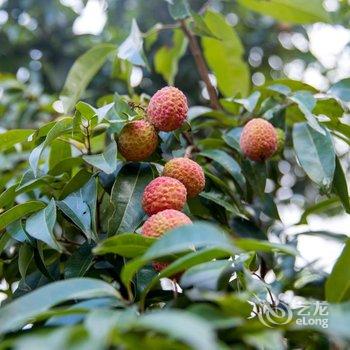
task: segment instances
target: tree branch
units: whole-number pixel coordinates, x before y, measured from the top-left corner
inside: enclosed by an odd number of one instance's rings
[[[188,27],[184,19],[179,22],[183,31],[189,41],[189,45],[190,49],[195,61],[200,75],[206,86],[210,99],[210,104],[213,109],[220,109],[219,101],[218,100],[218,96],[215,88],[212,84],[209,77],[209,72],[202,54],[202,52],[196,37]]]

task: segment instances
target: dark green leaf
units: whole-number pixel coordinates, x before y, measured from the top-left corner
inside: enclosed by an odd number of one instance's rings
[[[350,202],[349,198],[348,187],[346,179],[346,177],[342,168],[342,166],[338,157],[336,157],[335,162],[335,171],[334,175],[333,184],[334,192],[337,194],[341,201],[345,210],[349,215],[350,213]]]
[[[109,235],[113,235],[119,232],[133,232],[140,224],[145,214],[141,204],[143,191],[146,186],[153,178],[153,174],[151,166],[144,164],[131,164],[123,167],[121,171],[118,174],[112,189],[110,201],[114,209],[114,210],[109,222]]]
[[[225,152],[221,150],[208,150],[201,152],[200,155],[209,158],[213,160],[222,166],[236,181],[242,190],[246,189],[245,188],[245,179],[243,175],[242,174],[241,169],[238,163],[230,156]]]
[[[132,258],[143,255],[147,249],[155,242],[154,238],[147,237],[140,234],[130,233],[130,234],[126,233],[111,237],[105,240],[101,243],[94,249],[94,253],[98,255],[109,254],[117,254],[127,258]]]
[[[33,257],[33,251],[30,245],[28,244],[22,244],[19,250],[18,263],[18,265],[19,271],[23,279],[25,278],[28,267]]]
[[[70,256],[65,265],[64,275],[67,280],[68,278],[83,277],[88,270],[91,266],[93,262],[93,258],[91,250],[91,245],[87,242],[86,242]]]

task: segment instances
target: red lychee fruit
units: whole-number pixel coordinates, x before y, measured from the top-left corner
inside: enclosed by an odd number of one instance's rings
[[[128,123],[124,126],[118,138],[118,150],[123,156],[126,160],[131,161],[141,161],[146,159],[156,150],[158,143],[158,136],[154,126],[145,120],[137,120]]]
[[[188,158],[182,157],[178,157],[180,158],[175,158],[166,163],[164,168],[163,175],[174,178],[180,181],[186,187],[188,199],[194,197],[200,193],[204,189],[205,185],[205,176],[202,168],[199,164],[192,160]]]
[[[188,216],[181,212],[176,210],[168,209],[157,213],[148,218],[142,227],[141,231],[143,235],[157,238],[165,234],[169,231],[177,227],[185,225],[191,224],[192,222]],[[167,262],[153,262],[152,265],[154,269],[158,272],[166,268],[170,264]],[[178,279],[182,274],[175,274],[174,278]]]
[[[179,181],[175,179],[169,177],[161,176],[151,181],[146,187],[144,191],[142,201],[142,205],[145,211],[148,215],[152,215],[164,210],[169,209],[182,210],[186,202],[187,192],[185,186]]]
[[[277,133],[275,129],[272,124],[265,120],[261,118],[258,118],[250,120],[243,129],[240,139],[240,145],[241,149],[245,156],[251,160],[255,161],[260,162],[264,161],[273,155],[277,149]]]
[[[188,217],[188,216],[181,212],[177,210],[172,209],[168,209],[157,213],[148,218],[142,227],[142,234],[149,237],[160,237],[168,231],[180,226],[193,223]]]
[[[186,96],[178,89],[174,87],[168,86],[170,87],[165,87],[159,90],[154,94],[150,100],[147,110],[148,119],[150,123],[154,125],[157,130],[164,131],[172,131],[179,128],[182,125],[186,118],[188,110],[188,106]]]

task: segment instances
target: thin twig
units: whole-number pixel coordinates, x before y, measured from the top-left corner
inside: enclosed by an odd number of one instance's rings
[[[273,308],[274,307],[276,306],[276,303],[269,288],[270,287],[265,286],[267,290],[271,300]],[[253,275],[257,277],[263,282],[264,282],[265,285],[266,283],[263,278],[256,273],[253,273]]]
[[[179,22],[183,31],[189,41],[189,45],[190,49],[195,61],[200,75],[206,86],[210,99],[210,104],[213,109],[220,109],[220,105],[218,100],[218,96],[215,88],[212,84],[209,77],[209,72],[196,37],[188,27],[184,19]]]
[[[89,129],[90,127],[90,122],[88,121],[85,122],[87,123],[83,122],[82,125],[83,126],[85,133],[85,145],[87,150],[87,154],[90,155],[92,154],[91,149],[90,131]]]
[[[209,0],[205,3],[204,4],[200,9],[199,8],[198,14],[203,15],[206,11],[209,6],[210,6],[211,2],[211,0]]]
[[[178,292],[176,279],[173,279],[172,281],[174,289],[173,287],[173,293],[174,299],[177,299],[178,297]]]

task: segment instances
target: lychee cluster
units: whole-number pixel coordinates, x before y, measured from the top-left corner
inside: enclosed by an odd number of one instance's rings
[[[118,138],[118,149],[125,159],[129,161],[141,161],[146,159],[153,154],[157,147],[158,143],[158,138],[157,131],[164,131],[168,132],[178,129],[184,122],[187,116],[188,109],[188,105],[186,97],[180,90],[174,87],[168,86],[157,91],[150,100],[147,110],[147,115],[146,120],[142,120],[132,121],[126,124],[122,130]]]
[[[262,162],[269,158],[276,152],[278,145],[277,133],[275,129],[272,124],[265,120],[261,118],[257,118],[249,121],[245,126],[242,131],[240,139],[240,146],[243,153],[246,157],[253,161]]]
[[[199,164],[187,158],[174,158],[164,165],[163,175],[151,181],[145,188],[142,199],[142,205],[146,213],[150,216],[144,224],[141,230],[143,235],[151,237],[159,237],[165,234],[170,230],[183,225],[191,224],[191,220],[181,211],[184,207],[187,199],[195,196],[203,190],[205,185],[205,178],[203,170]],[[160,262],[156,262],[152,265],[158,272],[167,266],[167,263]]]

